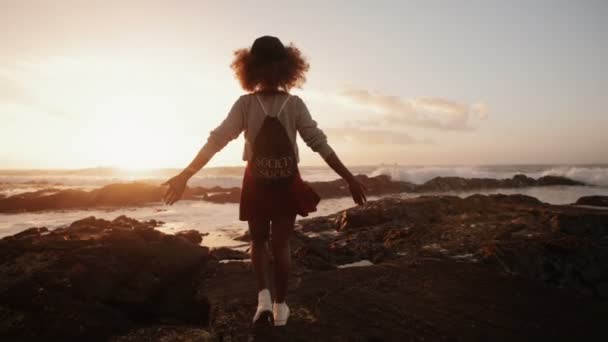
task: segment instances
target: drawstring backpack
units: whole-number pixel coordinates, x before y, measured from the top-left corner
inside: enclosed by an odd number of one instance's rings
[[[256,183],[271,186],[287,185],[291,183],[298,172],[296,158],[294,150],[290,140],[283,126],[278,119],[291,96],[288,95],[275,117],[269,115],[259,97],[255,95],[256,99],[265,115],[265,118],[259,131],[254,141],[250,167],[253,176]]]

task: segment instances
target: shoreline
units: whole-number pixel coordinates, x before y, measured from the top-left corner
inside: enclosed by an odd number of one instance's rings
[[[132,182],[128,183],[113,183],[90,191],[74,190],[57,190],[51,188],[0,198],[0,213],[71,209],[119,207],[135,207],[162,201],[165,187],[141,182]],[[518,189],[549,186],[585,186],[585,183],[573,180],[565,177],[551,176],[544,176],[536,179],[520,174],[510,178],[501,179],[487,178],[437,177],[422,184],[393,180],[389,176],[383,175],[372,177],[360,174],[355,177],[368,188],[367,196],[377,196],[402,193],[428,193],[480,191],[503,189]],[[200,200],[217,203],[238,203],[240,198],[240,187],[225,188],[216,186],[211,188],[199,187],[187,187],[181,199],[188,200]],[[324,199],[346,197],[350,196],[346,182],[340,178],[332,181],[312,182],[307,183]]]
[[[212,234],[216,239],[225,241],[229,239],[226,232],[237,230],[246,230],[246,223],[237,220],[236,216],[238,211],[236,204],[217,204],[209,202],[193,200],[184,200],[171,207],[165,205],[159,202],[136,207],[125,207],[89,208],[82,210],[39,211],[22,213],[0,213],[0,218],[4,217],[3,222],[0,226],[0,237],[14,234],[34,226],[53,229],[67,226],[73,221],[89,216],[93,216],[110,219],[120,215],[125,215],[141,219],[155,219],[164,221],[165,225],[160,229],[164,232],[172,234],[181,230],[194,229],[198,230],[205,234]],[[508,191],[496,189],[485,192],[464,192],[420,194],[400,193],[376,197],[370,197],[370,199],[378,199],[390,197],[405,198],[413,198],[421,196],[456,196],[464,198],[476,194],[490,195],[499,193],[510,194],[524,194],[533,196],[538,194],[516,190]],[[346,209],[355,206],[349,198],[343,198],[324,199],[316,212],[312,213],[311,217],[327,215],[337,211]],[[577,206],[576,201],[589,195],[581,192],[580,196],[574,193],[565,202],[553,203],[541,200],[543,202],[554,205],[568,205]],[[551,187],[537,189],[550,191],[559,194],[563,191],[569,192],[571,188]],[[599,206],[592,206],[588,208],[599,210],[606,210]],[[298,220],[307,219],[299,217]],[[545,194],[551,197],[551,193]],[[542,196],[536,198],[542,199]]]

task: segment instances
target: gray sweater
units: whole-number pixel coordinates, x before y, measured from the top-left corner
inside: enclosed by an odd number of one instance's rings
[[[208,160],[228,143],[239,136],[241,132],[245,131],[245,143],[243,155],[243,160],[248,161],[252,153],[253,144],[265,118],[265,114],[253,94],[247,94],[239,97],[232,107],[228,115],[218,127],[211,131],[206,143],[198,153]],[[299,162],[298,148],[296,142],[296,130],[305,142],[313,151],[318,153],[324,158],[332,154],[333,150],[328,144],[326,136],[313,119],[302,99],[295,95],[277,94],[275,95],[258,95],[269,115],[275,116],[288,95],[292,97],[287,102],[279,118],[293,146],[297,161]]]

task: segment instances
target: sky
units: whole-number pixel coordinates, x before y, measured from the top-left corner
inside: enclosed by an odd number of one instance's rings
[[[107,166],[130,168],[184,167],[204,144],[210,131],[223,120],[232,104],[243,92],[229,67],[236,49],[250,46],[256,36],[273,35],[300,48],[311,64],[304,87],[292,91],[303,98],[320,127],[328,134],[330,144],[347,165],[395,164],[420,165],[543,164],[608,163],[608,112],[606,108],[608,89],[608,1],[286,1],[176,1],[0,0],[0,168],[81,168]],[[242,165],[242,135],[214,157],[210,166]],[[321,165],[324,161],[299,141],[302,165]]]

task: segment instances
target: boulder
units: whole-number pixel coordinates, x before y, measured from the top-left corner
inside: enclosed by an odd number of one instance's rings
[[[199,231],[193,230],[187,230],[185,231],[181,231],[175,234],[175,236],[182,238],[194,244],[201,244],[203,240],[203,236]]]
[[[125,331],[137,325],[171,323],[205,325],[208,320],[209,307],[206,300],[196,294],[201,279],[197,274],[205,265],[209,249],[199,245],[200,236],[191,231],[175,236],[165,234],[155,229],[158,221],[139,221],[122,216],[110,221],[90,217],[49,232],[43,228],[33,228],[0,241],[0,335],[9,339],[22,338],[55,339],[53,340],[100,338]]]
[[[219,260],[242,260],[250,258],[249,254],[244,252],[225,247],[221,247],[219,248],[213,248],[210,252],[210,256]]]
[[[586,185],[585,183],[573,180],[566,177],[558,176],[544,176],[539,178],[536,182],[537,187],[538,186],[553,186],[557,185],[568,186],[579,186]]]
[[[597,195],[593,196],[584,196],[578,199],[575,204],[578,205],[585,205],[603,207],[608,207],[608,196],[604,196]]]

